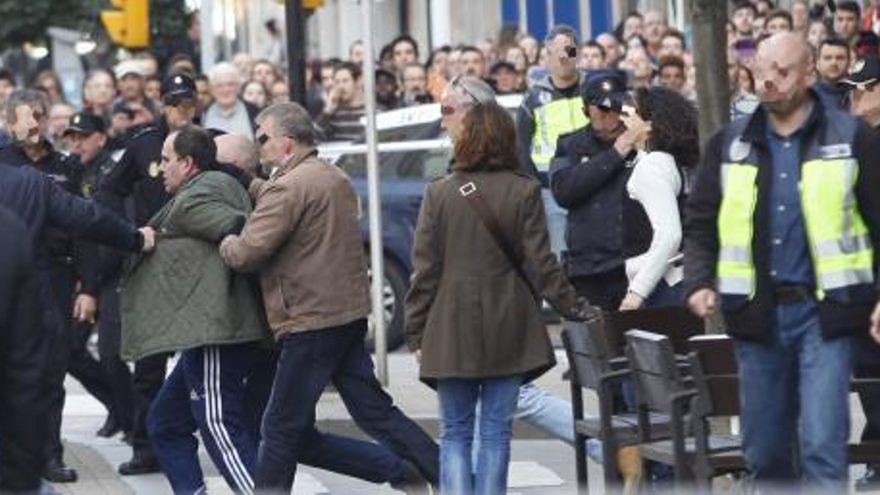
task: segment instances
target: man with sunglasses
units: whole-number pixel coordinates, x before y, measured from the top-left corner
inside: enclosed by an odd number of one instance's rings
[[[133,131],[118,163],[107,176],[104,185],[98,195],[101,200],[115,202],[131,196],[134,206],[134,221],[136,225],[145,225],[168,200],[169,196],[165,189],[161,166],[161,152],[164,141],[169,134],[193,123],[197,107],[195,82],[186,74],[172,74],[162,82],[162,117],[154,124],[148,124]],[[160,467],[147,434],[146,418],[150,405],[164,383],[167,355],[158,353],[135,362],[133,379],[134,407],[132,438],[133,458],[120,465],[118,470],[121,475],[134,475],[160,472]]]
[[[542,193],[550,234],[551,250],[559,257],[565,247],[564,231],[565,227],[565,213],[556,202],[549,190],[549,167],[556,150],[558,138],[564,134],[572,132],[587,125],[589,121],[583,111],[579,92],[581,76],[577,68],[578,41],[576,32],[570,26],[560,25],[550,31],[545,40],[548,67],[550,74],[542,80],[537,81],[524,98],[517,117],[520,162],[524,169],[541,180],[543,188]]]
[[[323,444],[315,428],[315,408],[327,384],[333,383],[357,425],[415,468],[425,480],[435,484],[439,478],[439,450],[435,443],[419,426],[400,411],[375,378],[373,365],[364,343],[370,306],[366,263],[358,227],[358,199],[348,177],[337,168],[317,158],[316,131],[305,109],[296,103],[279,103],[266,108],[257,118],[256,140],[259,144],[261,161],[272,169],[269,180],[255,179],[248,189],[256,205],[240,234],[225,236],[220,245],[220,256],[234,271],[259,272],[266,317],[281,351],[271,392],[262,423],[262,441],[253,479],[258,493],[290,493],[298,463],[305,463]],[[336,461],[368,471],[377,461],[367,446],[351,442],[353,447]]]
[[[876,55],[869,55],[855,61],[848,74],[841,83],[851,88],[851,112],[876,129],[880,127],[880,74],[880,58]],[[863,334],[860,343],[856,346],[854,374],[857,378],[880,378],[880,349]],[[859,389],[858,393],[866,419],[866,424],[861,437],[862,442],[880,440],[880,394],[871,389]],[[855,482],[856,491],[868,491],[880,488],[880,464],[868,464],[865,475]]]

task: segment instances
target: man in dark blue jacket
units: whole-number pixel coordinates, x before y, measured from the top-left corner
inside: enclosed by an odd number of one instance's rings
[[[61,437],[61,422],[65,396],[63,382],[69,366],[73,366],[70,372],[79,379],[87,389],[106,405],[110,402],[108,388],[96,363],[77,359],[70,361],[71,326],[73,313],[79,312],[79,301],[74,305],[75,290],[79,282],[86,283],[81,246],[67,231],[49,228],[41,245],[47,254],[53,299],[60,315],[58,333],[61,338],[54,349],[56,353],[50,361],[53,382],[57,385],[51,391],[51,403],[47,425],[48,433],[46,446],[48,461],[44,475],[51,482],[74,482],[77,478],[77,472],[64,464]],[[43,93],[29,89],[21,89],[12,93],[6,101],[6,119],[14,138],[12,142],[0,148],[0,162],[15,166],[34,168],[49,177],[65,191],[79,195],[83,167],[78,159],[58,152],[46,138],[48,119],[48,100]]]
[[[27,228],[26,240],[33,246],[36,271],[36,284],[41,313],[40,323],[48,342],[46,349],[51,350],[60,344],[60,332],[64,327],[62,318],[67,316],[59,314],[50,280],[50,262],[45,240],[48,230],[52,229],[127,251],[149,250],[153,247],[155,234],[151,228],[137,229],[121,218],[105,209],[65,191],[48,176],[31,168],[0,164],[0,205],[9,209],[24,222]],[[58,385],[51,376],[41,376],[43,384],[39,393],[44,401],[51,400]],[[40,469],[49,462],[57,459],[48,459],[48,451],[41,455]],[[50,363],[45,359],[44,368]],[[46,428],[43,422],[40,428]]]
[[[8,208],[0,207],[0,408],[3,412],[4,421],[0,421],[0,492],[37,490],[40,485],[46,417],[45,402],[42,398],[48,339],[46,333],[39,330],[40,311],[37,299],[38,292],[27,228]]]

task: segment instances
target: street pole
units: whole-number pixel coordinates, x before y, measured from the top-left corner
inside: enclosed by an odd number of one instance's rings
[[[383,295],[384,279],[382,229],[376,126],[375,114],[376,108],[375,89],[375,59],[373,45],[373,0],[361,0],[363,27],[363,38],[365,51],[363,76],[365,104],[367,155],[368,203],[370,247],[372,318],[376,359],[377,377],[385,387],[389,382],[387,362],[387,345]]]
[[[285,20],[287,35],[288,74],[290,100],[304,106],[306,98],[306,84],[305,80],[306,70],[306,62],[305,51],[306,47],[305,32],[305,14],[301,5],[301,0],[285,0]]]
[[[727,63],[726,34],[727,5],[725,0],[693,0],[693,34],[699,114],[699,130],[701,142],[704,143],[729,120],[729,98],[730,94]]]
[[[214,1],[206,1],[201,4],[199,12],[199,20],[202,34],[200,39],[201,67],[203,73],[207,73],[216,62],[216,37],[213,29]]]

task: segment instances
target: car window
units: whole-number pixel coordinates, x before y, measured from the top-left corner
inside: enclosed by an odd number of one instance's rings
[[[407,179],[430,180],[441,177],[447,173],[451,156],[451,149],[439,147],[434,149],[402,152],[387,152],[379,153],[380,175],[381,179]],[[366,165],[366,153],[350,153],[341,155],[335,163],[352,178],[366,178],[367,174]]]

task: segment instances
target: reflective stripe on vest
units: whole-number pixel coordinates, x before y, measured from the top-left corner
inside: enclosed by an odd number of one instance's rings
[[[753,221],[757,200],[757,186],[756,181],[758,169],[756,165],[746,164],[724,163],[721,170],[722,199],[718,215],[717,223],[720,249],[717,270],[719,292],[723,294],[753,297],[755,292],[755,272],[752,254]]]
[[[554,155],[559,136],[576,130],[586,126],[590,122],[584,113],[584,104],[579,95],[575,97],[554,100],[534,109],[535,130],[532,138],[531,157],[538,171],[547,172],[549,168],[549,164]]]
[[[854,192],[858,171],[858,162],[851,158],[818,159],[805,162],[802,166],[800,187],[805,226],[812,250],[814,267],[817,279],[817,297],[822,300],[825,291],[857,285],[873,283],[873,250],[867,227],[858,211]]]

